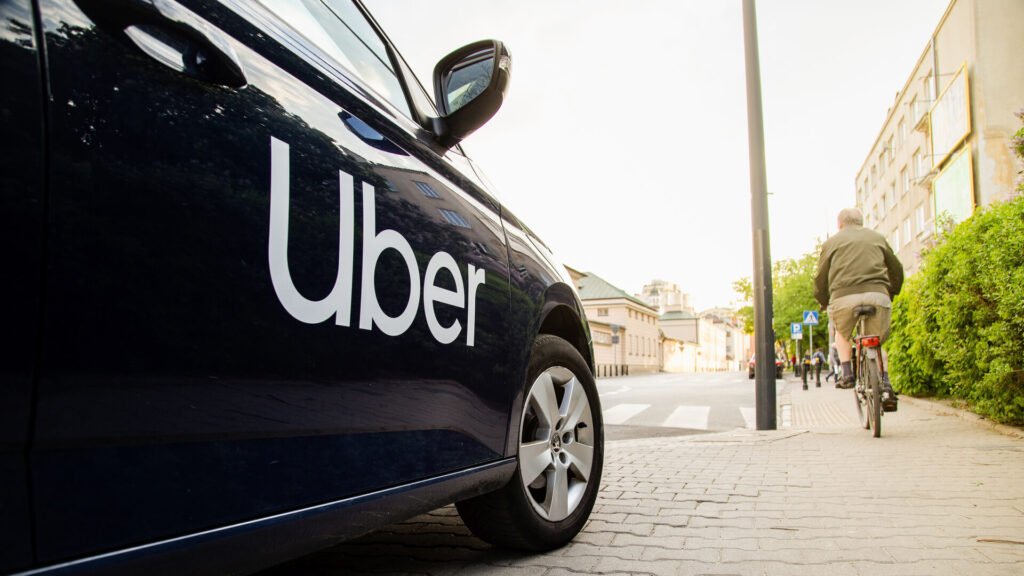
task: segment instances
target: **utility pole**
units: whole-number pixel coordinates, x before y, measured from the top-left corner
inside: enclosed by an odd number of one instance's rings
[[[748,128],[748,137],[753,243],[753,286],[756,363],[755,367],[756,385],[756,425],[758,430],[773,430],[777,428],[776,407],[774,331],[772,325],[772,310],[773,304],[764,143],[763,118],[756,19],[754,0],[742,0],[745,48]]]

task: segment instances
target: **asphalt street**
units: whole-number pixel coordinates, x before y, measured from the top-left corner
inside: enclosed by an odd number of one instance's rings
[[[663,373],[599,379],[598,387],[606,429],[606,438],[610,440],[725,431],[741,428],[755,428],[755,397],[754,380],[749,379],[746,372],[718,372],[674,374]]]

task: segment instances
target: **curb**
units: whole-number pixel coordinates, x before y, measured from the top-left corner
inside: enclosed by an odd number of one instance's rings
[[[992,430],[1002,435],[1024,441],[1024,429],[997,423],[983,417],[968,410],[952,407],[933,400],[913,397],[906,395],[900,395],[900,401],[907,401],[916,406],[940,415],[954,416]]]

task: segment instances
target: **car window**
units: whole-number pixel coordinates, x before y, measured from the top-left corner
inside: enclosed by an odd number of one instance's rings
[[[384,43],[357,7],[349,0],[259,0],[267,7],[308,40],[316,45],[347,70],[353,73],[407,116],[412,117],[406,98],[387,53]]]
[[[402,55],[398,52],[397,57],[404,77],[408,80],[407,85],[415,106],[428,114],[437,115],[435,106],[431,98],[421,84]]]

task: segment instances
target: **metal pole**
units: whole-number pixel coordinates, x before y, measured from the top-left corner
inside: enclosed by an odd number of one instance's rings
[[[743,0],[743,16],[746,71],[749,158],[753,244],[753,286],[756,366],[756,425],[758,430],[773,430],[777,428],[776,407],[774,331],[772,325],[772,285],[763,124],[756,18],[754,0]]]

